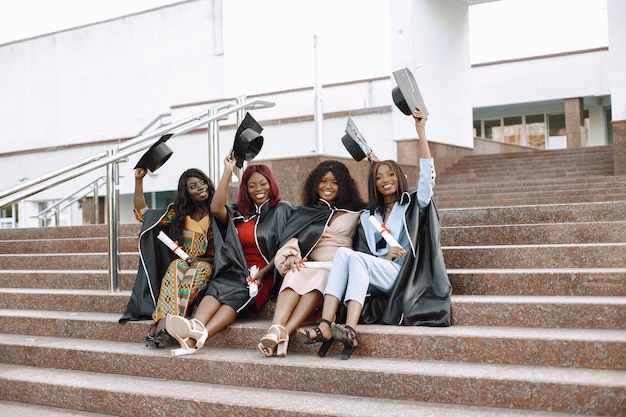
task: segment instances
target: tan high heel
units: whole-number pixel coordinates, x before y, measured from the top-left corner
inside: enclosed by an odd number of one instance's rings
[[[275,353],[277,357],[285,357],[289,340],[289,334],[283,325],[272,325],[266,335],[261,338],[258,347],[266,357],[272,357]]]
[[[166,317],[166,329],[168,333],[178,341],[180,345],[180,349],[175,349],[171,351],[172,356],[177,356],[190,354],[194,353],[204,345],[204,343],[208,337],[208,333],[202,322],[196,319],[189,320],[183,317],[169,314]],[[191,347],[188,343],[190,339],[195,339],[195,347]]]

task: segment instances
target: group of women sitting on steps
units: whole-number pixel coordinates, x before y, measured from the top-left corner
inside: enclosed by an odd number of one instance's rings
[[[143,196],[143,179],[147,171],[140,168],[135,171],[135,215],[143,224],[140,236],[140,266],[130,300],[120,322],[151,319],[152,323],[146,341],[156,347],[178,345],[172,355],[193,354],[212,337],[242,314],[260,311],[271,298],[276,297],[273,319],[267,333],[257,343],[264,356],[285,357],[291,335],[307,345],[320,344],[318,355],[325,356],[334,341],[343,345],[342,359],[348,359],[359,345],[357,324],[380,324],[446,326],[450,324],[450,286],[441,254],[438,213],[432,200],[435,172],[425,131],[426,115],[416,108],[413,114],[418,140],[419,176],[417,189],[409,190],[406,176],[398,164],[390,160],[380,161],[372,152],[369,156],[368,203],[362,201],[354,179],[345,165],[335,159],[322,162],[307,176],[302,189],[303,205],[296,207],[282,200],[277,182],[270,168],[262,164],[249,164],[242,174],[236,204],[227,204],[228,187],[237,166],[232,152],[224,159],[224,170],[217,188],[201,170],[189,169],[181,175],[174,203],[162,210],[149,210]],[[173,252],[155,239],[155,234],[165,231],[189,257],[172,259]]]

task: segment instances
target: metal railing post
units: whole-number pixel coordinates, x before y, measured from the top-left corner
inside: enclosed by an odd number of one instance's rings
[[[118,202],[119,190],[118,186],[119,178],[118,161],[113,161],[107,165],[107,206],[108,228],[108,242],[109,264],[110,292],[120,292],[119,272],[120,274],[119,259],[118,235],[119,215]],[[117,153],[118,147],[107,151],[107,156],[111,156]]]
[[[219,180],[219,167],[220,163],[219,156],[219,127],[217,121],[211,121],[208,126],[208,159],[209,167],[208,173],[209,177],[213,182],[216,187]],[[217,112],[217,108],[211,108],[209,111],[209,117],[214,116]]]
[[[94,206],[93,213],[93,217],[94,219],[93,224],[99,224],[99,195],[98,191],[99,185],[99,179],[96,181],[93,186],[94,190],[93,195]]]

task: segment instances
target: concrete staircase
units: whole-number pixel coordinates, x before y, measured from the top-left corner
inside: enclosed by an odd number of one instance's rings
[[[127,302],[138,260],[135,246],[139,225],[122,225],[120,242],[123,292],[108,292],[106,229],[103,225],[0,231],[0,415],[228,416],[495,416],[626,415],[626,178],[613,176],[611,147],[594,148],[466,158],[438,179],[435,196],[440,211],[445,260],[454,290],[452,310],[453,325],[447,328],[381,326],[359,326],[360,346],[351,360],[341,361],[333,350],[330,357],[320,358],[309,348],[292,339],[287,358],[265,358],[254,346],[268,327],[273,308],[270,304],[258,319],[240,319],[193,356],[172,358],[167,350],[154,350],[143,345],[148,322],[116,323]]]

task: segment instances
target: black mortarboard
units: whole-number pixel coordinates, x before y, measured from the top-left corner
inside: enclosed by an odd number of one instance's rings
[[[404,69],[393,72],[397,84],[398,86],[392,89],[392,97],[395,104],[401,112],[410,116],[417,106],[425,115],[428,115],[428,111],[425,104],[417,84],[412,73],[408,68],[404,68]]]
[[[369,146],[351,118],[349,116],[345,130],[346,134],[341,139],[344,146],[356,161],[360,161],[367,157],[373,151]]]
[[[251,113],[247,113],[244,119],[240,124],[237,130],[233,146],[233,151],[237,167],[242,169],[244,160],[246,161],[250,161],[255,158],[262,148],[264,139],[260,134],[264,128],[249,114]]]
[[[140,159],[134,169],[141,168],[147,169],[154,172],[164,164],[174,152],[164,143],[173,136],[173,132],[162,136],[149,149]]]

